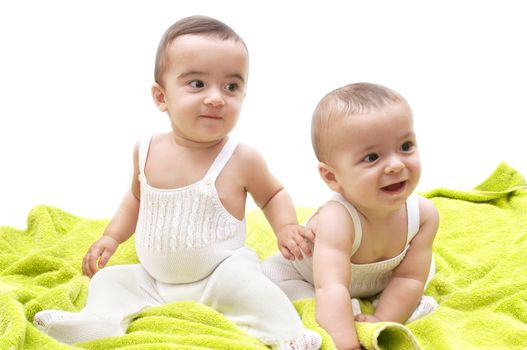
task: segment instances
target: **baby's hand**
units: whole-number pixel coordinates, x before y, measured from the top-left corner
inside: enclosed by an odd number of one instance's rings
[[[113,238],[109,236],[103,236],[99,239],[93,243],[86,254],[83,259],[82,266],[83,273],[88,276],[91,277],[97,272],[99,268],[103,268],[114,253],[118,247],[119,243]]]
[[[278,243],[278,247],[281,253],[286,259],[291,260],[297,259],[302,260],[303,256],[302,252],[307,256],[311,256],[312,252],[308,242],[314,242],[315,236],[311,229],[300,225],[286,225],[279,230],[276,234]]]
[[[373,323],[379,322],[383,321],[379,319],[373,315],[365,314],[359,314],[355,316],[355,321],[360,322],[364,322]]]

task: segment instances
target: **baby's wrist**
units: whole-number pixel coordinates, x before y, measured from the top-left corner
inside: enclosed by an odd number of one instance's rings
[[[289,223],[281,225],[277,228],[276,232],[277,236],[278,234],[283,232],[287,232],[289,231],[291,227],[297,226],[298,224]]]
[[[100,238],[103,239],[108,239],[114,241],[115,244],[119,245],[122,242],[119,239],[110,234],[105,234]]]

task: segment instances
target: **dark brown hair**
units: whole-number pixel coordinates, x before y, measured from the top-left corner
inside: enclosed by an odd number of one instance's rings
[[[168,61],[166,53],[167,49],[170,45],[177,37],[185,35],[205,35],[219,38],[223,40],[233,40],[242,42],[245,47],[246,46],[243,40],[231,27],[216,19],[210,17],[197,15],[195,16],[185,17],[172,25],[166,30],[159,43],[156,55],[154,75],[155,82],[162,85],[162,76],[166,69],[167,69]]]

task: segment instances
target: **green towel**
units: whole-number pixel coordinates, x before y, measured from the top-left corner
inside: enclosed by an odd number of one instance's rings
[[[368,349],[527,349],[527,263],[523,263],[527,254],[527,192],[524,188],[525,181],[521,175],[503,163],[495,171],[490,177],[473,190],[465,192],[440,188],[424,194],[434,202],[440,211],[441,221],[434,248],[437,273],[425,292],[435,297],[441,306],[433,313],[406,326],[394,323],[356,324],[361,344]],[[239,329],[231,322],[210,308],[193,302],[183,302],[145,309],[131,324],[126,335],[98,340],[73,346],[62,345],[36,330],[31,323],[34,314],[43,309],[55,308],[72,311],[81,309],[86,301],[88,278],[81,275],[80,266],[83,255],[91,243],[100,236],[108,221],[81,218],[51,206],[37,206],[28,214],[28,229],[21,230],[10,227],[0,227],[0,349],[148,349],[267,349],[264,345]],[[247,245],[255,250],[261,259],[276,252],[276,242],[261,212],[255,211],[247,214],[248,230]],[[314,300],[295,301],[295,306],[305,325],[320,332],[324,337],[323,349],[335,349],[327,334],[316,325]],[[137,263],[133,239],[121,245],[109,264]],[[312,212],[312,208],[299,208],[298,217],[302,222]],[[368,300],[362,300],[363,306],[371,307]]]

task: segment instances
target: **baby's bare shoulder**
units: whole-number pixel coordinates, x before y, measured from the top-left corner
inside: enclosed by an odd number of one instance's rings
[[[423,223],[427,221],[436,221],[436,223],[439,219],[439,213],[436,206],[435,205],[430,199],[423,197],[419,196],[419,209],[420,213],[421,223]]]
[[[244,143],[239,143],[234,151],[233,156],[237,160],[246,164],[251,164],[261,162],[265,162],[265,161],[261,153],[254,147],[248,144]]]
[[[345,244],[346,246],[353,242],[355,233],[352,219],[347,210],[342,204],[334,201],[328,201],[319,209],[310,222],[310,224],[318,240],[319,237],[324,240],[330,241],[337,244]]]

